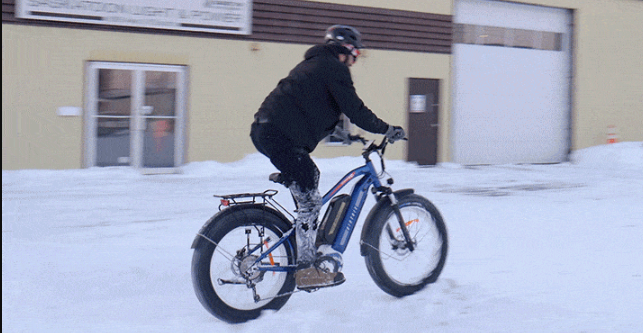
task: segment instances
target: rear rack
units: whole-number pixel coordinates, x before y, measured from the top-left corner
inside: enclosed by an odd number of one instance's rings
[[[272,197],[278,193],[278,191],[269,189],[261,193],[244,193],[223,195],[219,195],[215,194],[214,197],[222,198],[222,204],[225,206],[239,204],[246,204],[250,203],[252,204],[257,203],[257,199],[260,198],[264,201],[272,199]],[[228,204],[224,204],[223,201],[228,201]]]
[[[220,211],[230,206],[248,204],[254,204],[267,205],[290,216],[294,220],[294,216],[273,198],[279,191],[273,189],[269,189],[260,193],[245,193],[222,195],[215,194],[213,197],[221,198],[219,208]]]

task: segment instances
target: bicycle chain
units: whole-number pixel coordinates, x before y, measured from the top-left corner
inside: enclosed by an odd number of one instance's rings
[[[285,293],[266,298],[262,298],[257,301],[257,302],[267,300],[269,300],[281,297],[289,296],[299,292],[305,291],[309,293],[315,292],[316,291],[320,289],[321,288],[314,288],[316,289],[302,290],[300,289]]]

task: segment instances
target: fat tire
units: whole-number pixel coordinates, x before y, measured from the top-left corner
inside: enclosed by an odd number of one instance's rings
[[[382,290],[391,295],[397,297],[403,297],[417,292],[423,289],[427,285],[436,281],[442,270],[446,261],[448,246],[448,239],[446,226],[441,215],[438,210],[430,201],[423,197],[415,194],[410,194],[398,199],[398,203],[403,215],[408,207],[420,207],[430,214],[431,220],[437,231],[438,236],[442,243],[439,249],[439,259],[435,267],[420,278],[418,282],[407,284],[398,282],[390,276],[383,267],[382,256],[380,249],[380,238],[383,233],[387,233],[385,226],[386,222],[393,220],[395,225],[399,226],[393,209],[390,204],[384,205],[373,215],[373,222],[364,240],[366,244],[365,260],[368,271],[374,281]]]
[[[267,309],[278,310],[285,305],[296,285],[293,272],[283,273],[287,275],[284,283],[278,294],[288,294],[273,299],[266,304],[258,308],[249,310],[239,309],[230,306],[221,299],[215,290],[210,270],[212,257],[217,246],[209,241],[200,241],[196,246],[193,255],[191,271],[193,284],[197,297],[203,306],[214,316],[229,323],[240,323],[260,317],[262,311]],[[269,229],[280,237],[289,229],[289,224],[274,214],[268,213],[264,210],[253,207],[246,209],[241,209],[230,214],[222,214],[213,216],[214,226],[208,230],[206,236],[217,244],[230,232],[236,228],[248,226],[262,226]],[[291,239],[284,243],[287,253],[289,265],[294,265],[296,256],[294,243]],[[249,288],[242,291],[252,293]],[[240,249],[245,244],[239,244]]]

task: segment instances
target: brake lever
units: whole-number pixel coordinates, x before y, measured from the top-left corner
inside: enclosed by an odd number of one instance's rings
[[[385,150],[388,144],[389,143],[394,144],[394,141],[389,140],[386,136],[385,136],[380,144],[381,145],[376,146],[377,149],[380,150],[382,155],[385,153]],[[408,138],[404,137],[406,138],[404,138],[400,140],[408,141]]]
[[[351,142],[356,142],[358,141],[365,145],[366,145],[367,141],[362,137],[358,135],[350,135],[349,133],[348,138]]]

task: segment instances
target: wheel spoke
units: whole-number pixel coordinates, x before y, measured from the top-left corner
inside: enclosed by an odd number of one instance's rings
[[[214,255],[211,262],[212,281],[223,281],[232,283],[213,283],[215,291],[222,301],[230,306],[238,309],[249,310],[261,307],[278,295],[285,282],[288,272],[275,272],[266,275],[266,271],[259,271],[256,262],[260,254],[255,250],[261,248],[261,252],[270,248],[269,239],[279,239],[279,235],[267,228],[248,228],[244,227],[233,229],[220,240],[217,247],[222,255]],[[261,264],[273,266],[287,266],[289,258],[285,246],[281,245],[271,252]],[[246,292],[238,289],[237,285],[246,285]],[[234,252],[240,253],[231,259],[229,254]],[[235,244],[242,246],[238,250],[234,249]]]
[[[405,223],[412,235],[411,239],[414,243],[416,248],[412,252],[405,248],[394,248],[389,252],[384,253],[382,264],[383,268],[392,280],[402,285],[413,285],[419,283],[429,275],[437,265],[440,258],[434,255],[441,245],[440,243],[425,242],[432,239],[439,240],[438,231],[434,224],[430,213],[421,207],[413,206],[401,208],[402,214],[407,222]],[[403,239],[401,232],[401,228],[397,227],[395,240]],[[389,218],[388,224],[398,223],[394,215]],[[383,244],[384,240],[382,238],[380,246],[380,250]],[[432,234],[436,237],[427,237]]]
[[[445,261],[447,245],[446,230],[442,218],[434,207],[428,200],[416,195],[399,199],[399,215],[391,207],[384,207],[385,211],[374,222],[374,229],[363,244],[367,246],[366,262],[369,267],[369,271],[378,285],[386,292],[395,296],[402,296],[411,294],[421,289],[427,284],[435,281],[440,273]],[[408,245],[398,218],[400,213],[408,232],[407,236],[412,243]]]
[[[215,250],[218,251],[224,255],[227,259],[232,260],[233,257],[235,256],[228,252],[224,249],[219,248],[218,244],[214,241],[208,237],[200,233],[197,234],[197,235],[205,239],[211,243],[215,245]]]

